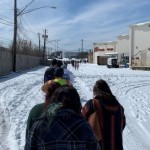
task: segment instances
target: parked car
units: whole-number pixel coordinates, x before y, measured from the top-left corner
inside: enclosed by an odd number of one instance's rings
[[[108,58],[107,61],[107,67],[110,68],[119,68],[119,65],[117,63],[117,58]]]

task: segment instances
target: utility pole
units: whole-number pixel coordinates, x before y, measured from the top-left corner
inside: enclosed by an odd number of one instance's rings
[[[12,66],[13,72],[16,72],[16,59],[17,45],[17,27],[18,29],[17,25],[18,27],[17,22],[17,17],[21,15],[29,13],[37,10],[42,9],[47,7],[48,8],[56,9],[56,7],[54,6],[50,7],[52,6],[44,6],[32,9],[26,10],[29,6],[30,5],[35,1],[33,0],[28,4],[19,12],[17,12],[17,0],[14,0],[14,32],[13,39],[12,54]]]
[[[83,46],[83,38],[81,41],[81,60],[82,58]]]
[[[40,33],[38,33],[39,43],[39,52],[40,50],[40,46],[41,48],[40,43]]]
[[[30,39],[29,47],[30,45],[30,51],[32,47],[32,43]]]
[[[57,47],[57,40],[55,40],[55,53],[56,55]]]
[[[44,35],[42,37],[44,38],[44,42],[43,53],[43,63],[45,59],[46,44],[46,40],[48,37],[46,28],[44,31]]]
[[[56,40],[56,45],[57,43],[56,47],[57,45],[57,53],[58,51],[58,40]]]
[[[17,42],[17,0],[14,0],[14,31],[13,44],[12,55],[13,53],[12,57],[13,56],[12,60],[13,58],[13,65],[12,69],[13,67],[13,72],[16,72],[16,56]]]

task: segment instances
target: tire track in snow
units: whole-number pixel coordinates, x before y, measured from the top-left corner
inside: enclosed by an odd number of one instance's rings
[[[38,101],[42,94],[41,93],[40,86],[41,88],[41,79],[37,80],[33,78],[32,79],[33,81],[30,83],[29,80],[31,80],[31,74],[30,75],[26,75],[20,83],[20,79],[19,82],[13,80],[9,87],[9,83],[5,85],[4,89],[0,91],[2,93],[1,98],[5,100],[5,99],[9,99],[9,101],[3,102],[5,106],[3,107],[6,109],[10,112],[8,116],[7,116],[10,120],[10,124],[9,126],[10,130],[8,130],[9,136],[12,136],[15,140],[13,145],[18,145],[18,149],[22,150],[25,142],[25,132],[27,115],[28,115],[30,110],[32,106],[30,105],[31,106],[27,105],[32,103],[31,102],[33,99],[33,105],[36,104],[36,98]],[[7,136],[6,137],[5,135],[4,140],[7,141]],[[37,93],[33,92],[35,91],[40,91]],[[44,101],[43,98],[41,98],[42,102]],[[19,88],[17,89],[16,90],[16,85]],[[13,95],[8,93],[11,93],[12,91]],[[38,102],[37,100],[37,103],[40,103],[40,101]],[[15,126],[16,128],[12,127]],[[30,84],[26,84],[26,83],[28,83]],[[39,90],[36,89],[38,88]],[[23,131],[21,130],[24,129]]]
[[[92,91],[90,90],[90,86],[86,85],[84,81],[78,77],[75,78],[75,82],[74,86],[77,90],[80,96],[82,104],[83,106],[86,102],[86,101],[90,99],[91,98],[92,98]],[[91,93],[91,97],[88,97],[89,95],[89,93]]]
[[[15,130],[15,134],[16,138],[18,141],[18,145],[24,146],[23,145],[24,141],[25,142],[24,138],[22,137],[25,137],[25,133],[24,130],[22,132],[22,128],[23,129],[26,129],[26,119],[24,118],[27,118],[26,114],[28,115],[31,109],[28,104],[31,103],[32,99],[36,99],[38,100],[40,96],[41,95],[40,91],[39,93],[35,93],[34,91],[39,91],[35,89],[39,88],[39,86],[40,84],[37,85],[33,87],[35,88],[30,89],[26,94],[25,96],[21,98],[22,100],[22,102],[20,106],[18,106],[18,110],[17,108],[16,112],[13,113],[18,114],[20,114],[18,115],[22,117],[18,118],[21,120],[16,120],[17,126]],[[23,148],[21,147],[20,147],[20,150]],[[14,117],[14,119],[16,118],[18,117]],[[42,102],[45,100],[43,99],[40,100],[44,100]],[[21,142],[22,144],[20,144]],[[40,95],[39,94],[40,92]]]
[[[128,114],[131,114],[129,113],[126,114],[127,123],[124,133],[123,131],[124,137],[124,148],[128,150],[149,150],[150,148],[150,147],[147,147],[148,145],[149,144],[143,141],[143,142],[139,141],[144,139],[140,139],[141,135],[141,132],[139,132],[139,125],[137,125],[137,118],[139,122],[146,121],[142,118],[144,117],[139,115],[141,114],[145,114],[143,109],[148,110],[148,103],[146,103],[146,98],[147,96],[139,92],[140,91],[136,92],[142,94],[143,95],[135,95],[137,94],[132,92],[139,89],[150,85],[150,80],[140,80],[142,81],[137,80],[136,82],[131,81],[133,82],[128,81],[130,78],[129,79],[125,76],[118,76],[118,81],[116,82],[112,80],[111,82],[110,82],[114,91],[112,92],[116,93],[116,94],[124,105],[125,106],[126,106],[127,102],[129,104],[130,103],[131,105],[130,105],[129,105],[131,108],[129,109],[128,105],[125,107],[125,111],[132,112],[137,112],[136,117],[134,115],[134,117]],[[147,134],[148,140],[150,136],[148,131]],[[132,105],[132,102],[136,110],[132,108]],[[122,97],[125,100],[129,100],[127,101],[122,101]],[[129,145],[133,145],[132,148],[127,146]],[[147,115],[150,115],[149,111],[148,113],[147,111]],[[143,98],[144,99],[140,99],[142,96]],[[140,104],[138,104],[138,102],[139,100]],[[140,98],[137,100],[136,98]],[[123,77],[123,81],[122,79]],[[131,97],[132,95],[132,99]],[[116,83],[113,83],[114,82]],[[136,125],[138,126],[135,126]],[[144,143],[146,144],[143,144]]]
[[[140,129],[138,123],[138,122],[142,122],[145,121],[143,116],[140,115],[144,113],[140,113],[145,110],[148,110],[148,106],[146,102],[146,95],[143,94],[145,93],[141,93],[139,89],[144,87],[145,86],[149,86],[150,84],[150,83],[146,83],[149,81],[138,81],[140,82],[128,83],[124,83],[126,84],[122,85],[122,88],[118,89],[118,91],[126,101],[123,102],[125,106],[130,103],[130,106],[125,108],[126,110],[127,111],[132,113],[126,113],[127,122],[127,126],[126,126],[124,134],[125,134],[125,145],[133,145],[132,148],[132,150],[148,150],[150,149],[150,146],[148,149],[147,145],[148,146],[143,139],[139,138],[141,137],[141,132],[137,131]],[[125,148],[129,150],[130,150],[130,147]],[[150,113],[147,114],[150,115]],[[140,141],[143,140],[143,142]],[[142,96],[142,100],[141,98]],[[145,144],[143,144],[144,142]],[[138,126],[135,126],[136,125]],[[133,148],[134,146],[134,149]]]
[[[2,150],[6,149],[5,150],[9,149],[7,145],[8,145],[9,142],[5,140],[9,132],[10,128],[10,122],[9,118],[7,118],[5,114],[6,114],[6,110],[5,112],[1,106],[0,104],[0,122],[1,120],[0,125],[0,140],[1,138],[0,143],[0,149]]]

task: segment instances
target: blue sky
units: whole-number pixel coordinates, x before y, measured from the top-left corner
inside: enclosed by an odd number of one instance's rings
[[[150,22],[150,1],[148,0],[92,0],[35,0],[26,10],[36,8],[43,6],[56,6],[58,9],[52,9],[46,8],[35,11],[18,17],[18,22],[22,24],[18,32],[19,37],[30,40],[35,44],[38,44],[38,38],[37,33],[43,34],[43,30],[46,29],[48,30],[49,41],[59,39],[58,46],[65,50],[79,50],[81,47],[81,39],[83,39],[83,49],[87,50],[92,48],[92,43],[97,42],[112,41],[116,40],[116,36],[120,35],[129,34],[129,25],[145,22]],[[13,27],[11,23],[13,22],[13,6],[14,0],[0,0],[0,43],[10,43],[13,37]],[[18,11],[25,7],[31,0],[18,0]],[[48,44],[47,43],[47,47],[54,48],[55,42],[52,42]],[[9,24],[10,25],[1,24],[3,23]],[[40,42],[43,44],[43,41]]]

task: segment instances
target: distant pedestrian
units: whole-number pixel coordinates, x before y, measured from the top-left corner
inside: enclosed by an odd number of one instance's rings
[[[100,150],[100,148],[92,129],[88,123],[81,115],[81,104],[79,95],[76,90],[76,89],[71,86],[62,86],[56,90],[52,97],[52,103],[45,114],[35,122],[32,128],[26,141],[25,148],[25,150],[35,150],[39,149],[48,150]]]
[[[74,67],[75,63],[75,61],[73,60],[71,60],[72,67]]]
[[[93,100],[89,100],[85,105],[82,110],[83,115],[89,122],[93,128],[101,146],[102,150],[123,150],[123,140],[122,142],[123,130],[124,128],[126,123],[125,119],[124,110],[120,103],[118,102],[116,98],[112,93],[106,81],[102,80],[98,80],[95,84],[93,90],[94,99]],[[95,118],[94,116],[95,114]]]
[[[78,61],[75,61],[75,66],[74,64],[75,70],[78,70],[79,66],[79,65]]]
[[[78,71],[79,67],[79,62],[76,62],[76,68]]]

